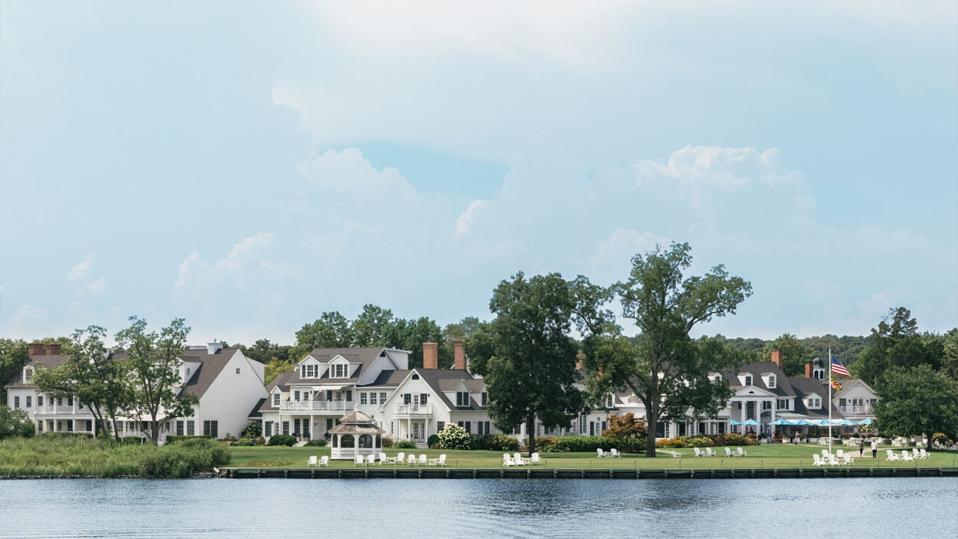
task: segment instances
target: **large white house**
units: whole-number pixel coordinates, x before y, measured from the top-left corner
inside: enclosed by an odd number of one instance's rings
[[[223,347],[222,343],[211,343],[207,346],[189,347],[182,354],[179,369],[180,382],[176,390],[181,395],[189,395],[197,398],[192,415],[162,422],[160,441],[164,441],[167,435],[204,436],[215,438],[238,436],[248,423],[248,411],[266,396],[263,364],[245,357],[241,350]],[[88,408],[73,397],[54,398],[40,391],[32,379],[38,369],[58,367],[68,360],[57,344],[31,344],[29,348],[30,362],[6,385],[7,405],[11,408],[24,410],[36,426],[37,432],[75,432],[95,434],[94,419]],[[145,437],[143,419],[124,415],[117,424],[121,437]],[[116,354],[115,359],[120,359],[123,354]]]

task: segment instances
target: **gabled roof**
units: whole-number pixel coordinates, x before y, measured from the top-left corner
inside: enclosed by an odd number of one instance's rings
[[[790,397],[795,395],[795,391],[788,382],[788,378],[783,371],[777,364],[770,362],[759,362],[743,365],[735,369],[724,370],[720,373],[731,389],[737,389],[745,386],[738,379],[738,373],[747,373],[752,375],[752,385],[760,389],[762,389],[779,396],[786,396]],[[767,373],[775,374],[776,380],[776,388],[770,388],[766,385],[764,380],[761,375]]]
[[[226,366],[238,349],[234,348],[224,348],[213,354],[208,354],[207,350],[186,350],[182,355],[183,361],[192,361],[201,363],[181,390],[181,395],[189,395],[201,398]]]
[[[69,358],[69,356],[61,354],[55,355],[37,355],[29,357],[30,361],[25,366],[32,366],[35,368],[55,368],[64,364]],[[21,367],[9,380],[6,387],[36,387],[31,383],[25,383],[23,379],[23,370]]]
[[[262,409],[267,400],[266,398],[261,398],[253,408],[249,414],[247,418],[258,418],[262,417]]]
[[[415,369],[421,379],[427,383],[445,404],[451,410],[479,410],[484,409],[474,399],[470,398],[470,405],[467,407],[458,407],[446,397],[442,386],[451,387],[448,391],[452,391],[459,386],[459,382],[465,382],[472,391],[471,383],[480,382],[484,391],[484,382],[476,378],[469,372],[461,369]]]
[[[399,385],[405,378],[411,370],[404,370],[398,369],[396,370],[382,370],[377,377],[372,383],[365,385],[361,387],[382,386],[389,386],[394,387]]]
[[[840,418],[844,417],[833,403],[827,402],[828,388],[825,382],[812,378],[791,377],[788,381],[796,391],[796,398],[794,401],[794,412],[800,414],[811,416],[818,416],[824,418],[828,417],[828,406],[832,406],[832,418]],[[818,409],[809,409],[805,406],[804,399],[811,394],[815,394],[822,399],[822,408]]]

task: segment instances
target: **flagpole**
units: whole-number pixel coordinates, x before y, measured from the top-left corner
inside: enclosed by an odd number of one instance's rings
[[[829,378],[828,383],[828,398],[827,402],[828,416],[828,451],[831,455],[832,443],[832,423],[831,402],[832,380],[832,359],[830,345],[828,348],[828,374]]]

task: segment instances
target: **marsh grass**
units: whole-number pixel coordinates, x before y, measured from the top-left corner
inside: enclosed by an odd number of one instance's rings
[[[176,478],[191,477],[197,473],[209,471],[215,466],[228,464],[229,454],[222,444],[205,439],[157,447],[151,445],[115,444],[110,442],[77,437],[73,438],[11,438],[0,441],[0,477],[123,477]]]

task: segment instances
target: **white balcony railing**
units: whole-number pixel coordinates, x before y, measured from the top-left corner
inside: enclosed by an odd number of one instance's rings
[[[872,405],[847,405],[845,406],[840,406],[839,409],[841,413],[854,414],[872,414]]]
[[[352,411],[354,408],[354,401],[350,400],[331,401],[315,400],[309,400],[305,401],[284,401],[280,403],[280,411]]]
[[[396,404],[393,412],[397,415],[432,415],[432,404]]]

